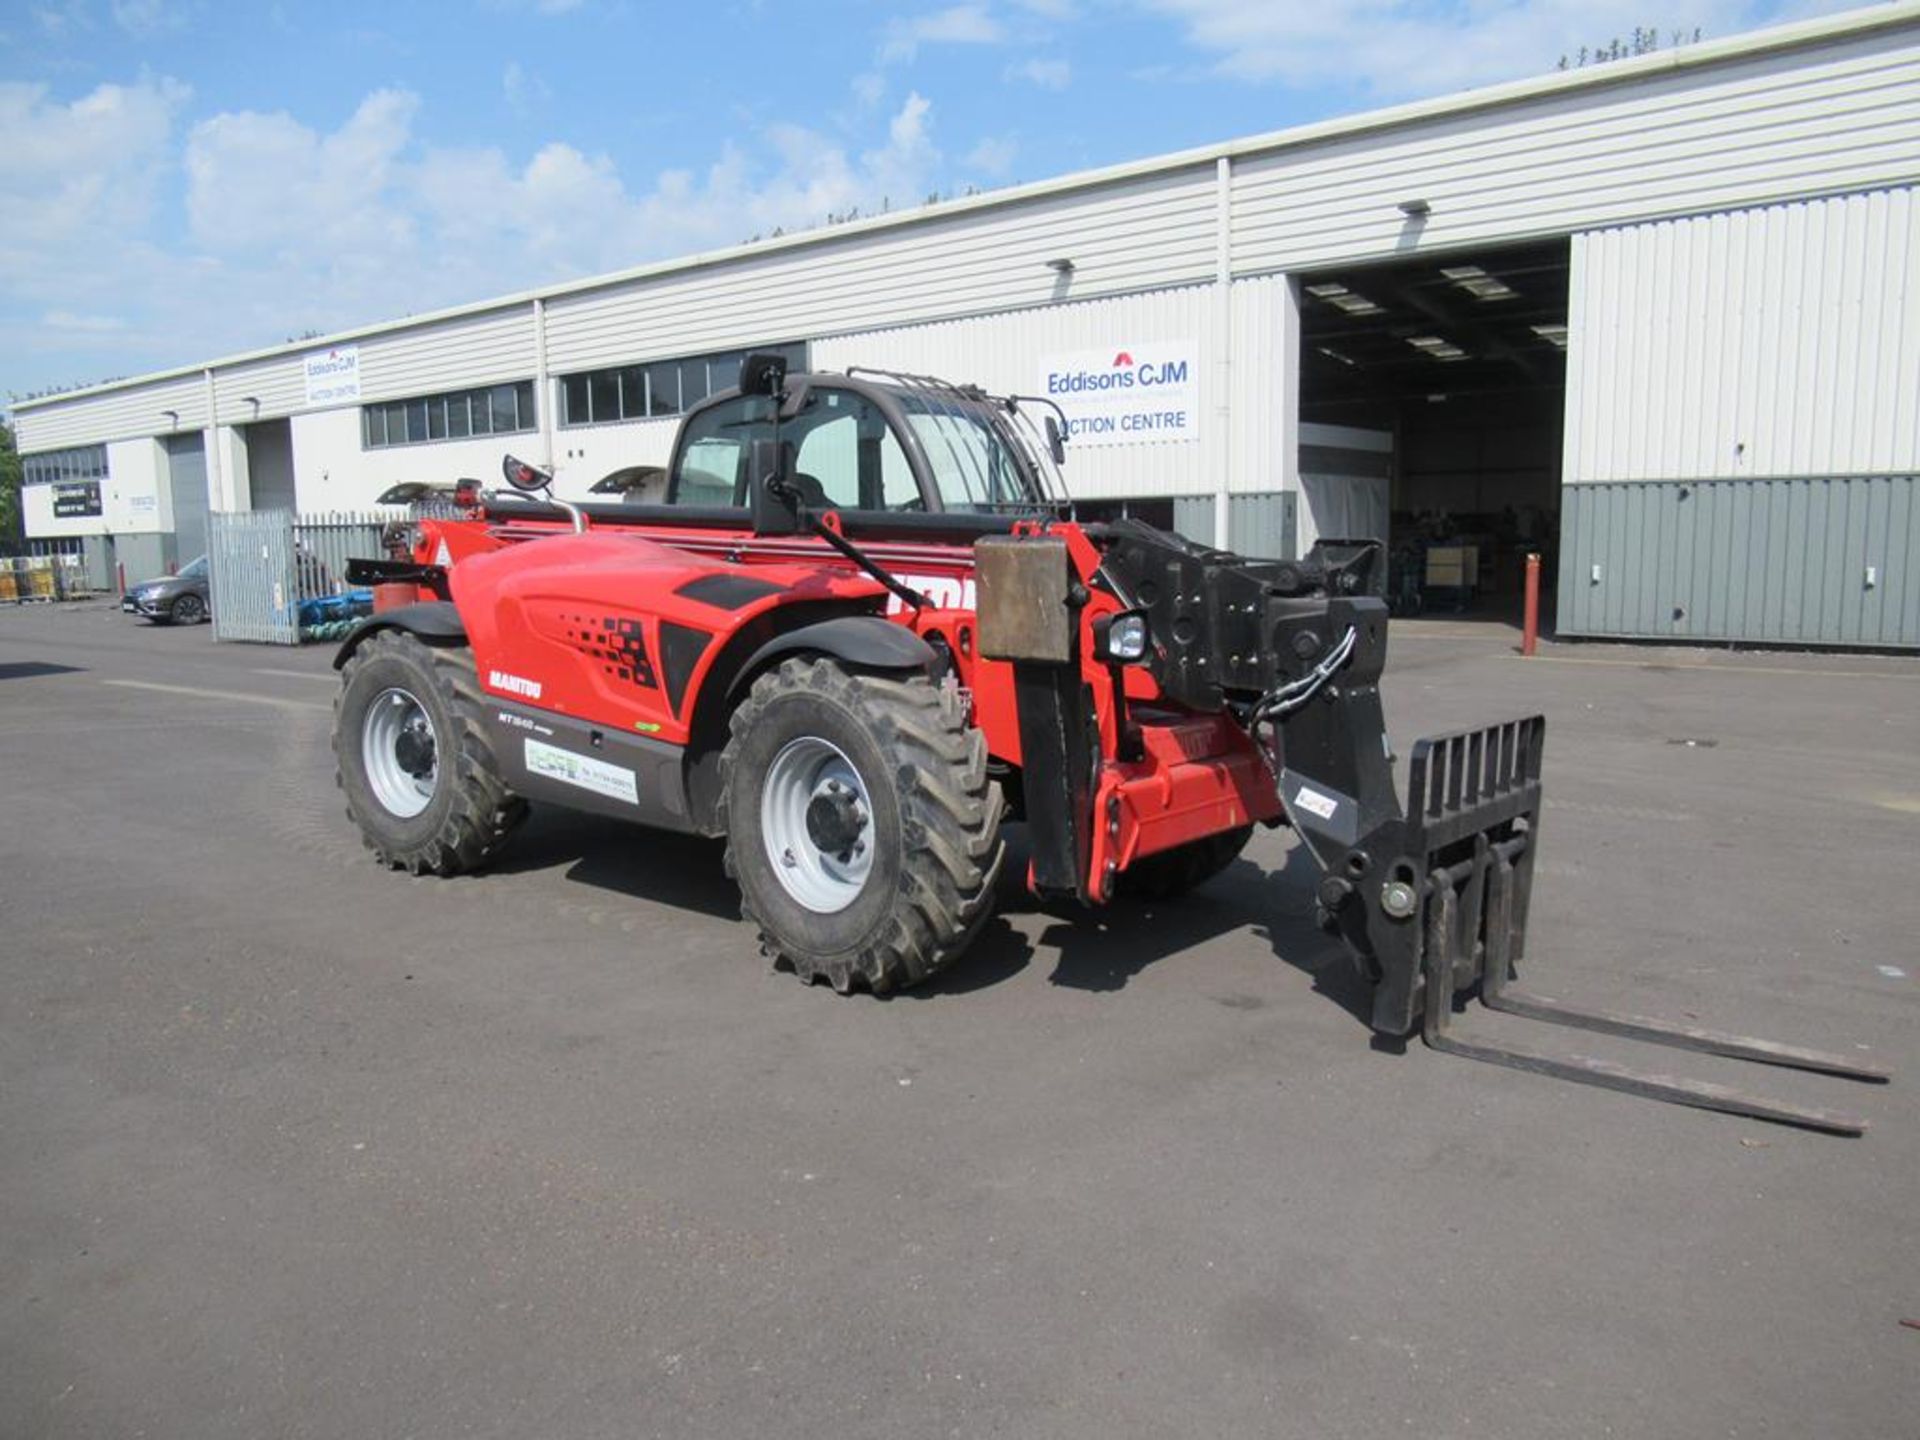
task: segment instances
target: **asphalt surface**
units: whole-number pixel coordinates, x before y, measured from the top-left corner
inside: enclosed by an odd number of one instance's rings
[[[1345,963],[1310,923],[1311,870],[1285,832],[1259,834],[1243,862],[1184,902],[1076,918],[1010,897],[974,956],[926,995],[849,1001],[762,968],[712,846],[543,811],[489,877],[425,882],[376,870],[344,818],[331,780],[327,654],[213,643],[207,630],[151,630],[100,605],[0,611],[0,1437],[1095,1437],[1893,1437],[1920,1433],[1920,1197],[1920,662],[1567,646],[1522,662],[1501,632],[1451,624],[1399,627],[1386,691],[1394,738],[1544,709],[1549,789],[1527,976],[1549,993],[1853,1051],[1895,1067],[1886,1088],[1593,1041],[1589,1050],[1865,1114],[1871,1133],[1850,1141],[1665,1106],[1426,1052],[1373,1047]],[[1578,1047],[1579,1037],[1478,1012],[1463,1031]]]

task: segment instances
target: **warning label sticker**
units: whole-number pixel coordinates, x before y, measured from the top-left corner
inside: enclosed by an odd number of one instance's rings
[[[634,771],[554,746],[528,736],[524,741],[525,762],[529,772],[638,806],[637,777]]]
[[[1323,820],[1331,819],[1338,807],[1338,801],[1334,798],[1302,785],[1298,790],[1293,800],[1294,806],[1318,817]]]

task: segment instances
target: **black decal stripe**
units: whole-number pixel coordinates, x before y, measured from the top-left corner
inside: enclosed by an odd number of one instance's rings
[[[716,608],[730,611],[737,610],[758,600],[780,592],[785,587],[749,576],[721,572],[699,577],[678,587],[676,594]]]
[[[675,714],[679,713],[688,682],[694,669],[712,637],[709,632],[664,621],[660,625],[660,641],[666,690],[670,706]]]

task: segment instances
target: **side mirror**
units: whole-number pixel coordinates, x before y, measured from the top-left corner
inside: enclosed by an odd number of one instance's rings
[[[738,383],[741,394],[765,396],[779,399],[784,391],[788,367],[785,356],[767,353],[748,354],[741,366]]]
[[[509,454],[503,458],[502,473],[509,485],[522,492],[537,493],[548,489],[552,482],[552,475]]]
[[[1056,466],[1064,466],[1066,458],[1066,434],[1059,421],[1054,415],[1049,414],[1043,417],[1045,438],[1051,459]]]
[[[780,536],[800,533],[801,527],[798,493],[786,473],[783,448],[777,440],[757,439],[752,441],[748,458],[748,492],[751,529],[756,536]]]

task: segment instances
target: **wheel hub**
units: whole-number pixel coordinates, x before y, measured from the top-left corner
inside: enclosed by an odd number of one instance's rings
[[[850,859],[854,846],[861,843],[868,823],[867,818],[853,792],[837,780],[830,779],[814,795],[807,808],[806,825],[809,838],[818,849],[846,860]]]
[[[394,742],[395,758],[402,770],[415,779],[428,778],[434,773],[436,759],[434,737],[423,713],[410,718]]]
[[[375,802],[400,819],[411,819],[426,809],[437,787],[437,738],[431,717],[413,694],[396,686],[377,695],[367,710],[361,733],[361,756],[367,781]]]
[[[853,903],[866,886],[872,870],[875,848],[872,802],[864,779],[843,750],[819,737],[805,736],[789,741],[772,759],[761,794],[761,829],[766,852],[781,886],[796,903],[818,914],[835,914]]]

